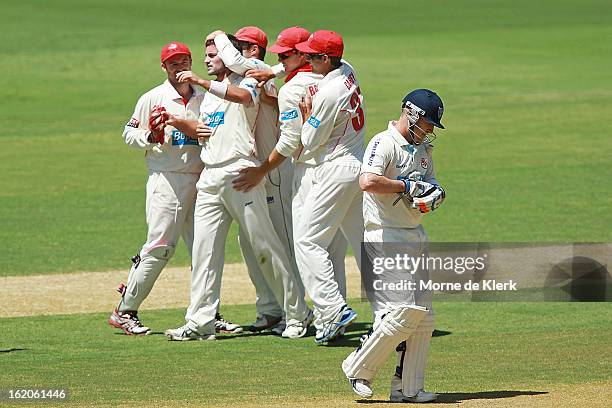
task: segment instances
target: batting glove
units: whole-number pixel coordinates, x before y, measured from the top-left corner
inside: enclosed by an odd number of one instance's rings
[[[445,198],[445,192],[440,186],[434,185],[432,189],[431,189],[421,196],[413,197],[412,208],[418,209],[422,213],[427,213],[436,209],[441,205]]]

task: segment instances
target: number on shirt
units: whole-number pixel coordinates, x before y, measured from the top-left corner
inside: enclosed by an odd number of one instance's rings
[[[360,89],[361,88],[357,87],[356,91],[352,94],[350,100],[350,104],[351,108],[356,109],[357,116],[352,118],[352,124],[355,130],[358,131],[362,129],[365,123],[364,112],[361,106]]]

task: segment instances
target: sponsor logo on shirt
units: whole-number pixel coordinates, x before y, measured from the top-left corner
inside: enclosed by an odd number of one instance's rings
[[[298,117],[298,113],[296,109],[293,109],[293,110],[282,112],[280,115],[280,119],[281,121],[285,121],[294,119]]]
[[[246,87],[250,88],[249,90],[253,96],[255,98],[256,98],[258,94],[254,84],[245,84]]]
[[[426,158],[421,158],[421,167],[423,167],[423,169],[427,169],[428,167],[428,159]]]
[[[214,128],[220,125],[224,124],[224,112],[216,112],[209,115],[205,115],[203,119],[204,123],[208,126],[212,128]]]
[[[136,118],[132,117],[128,123],[127,122],[126,126],[136,128],[138,128],[140,121]]]
[[[311,125],[312,127],[317,128],[318,128],[321,122],[321,121],[313,116],[312,116],[308,119],[307,123]]]
[[[187,137],[184,133],[176,129],[172,131],[172,145],[176,146],[191,145],[198,145],[198,144],[197,140]]]
[[[266,197],[267,199],[267,204],[273,204],[274,202],[274,197],[272,196],[268,196]]]
[[[373,145],[371,153],[368,159],[368,165],[372,165],[374,158],[376,155],[376,150],[380,142],[380,140],[376,140]]]

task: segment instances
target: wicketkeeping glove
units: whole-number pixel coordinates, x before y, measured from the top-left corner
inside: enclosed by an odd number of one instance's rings
[[[422,213],[427,213],[436,209],[441,205],[445,198],[445,191],[441,187],[436,185],[431,185],[434,187],[426,191],[422,196],[413,197],[412,208],[418,209]]]
[[[164,129],[165,127],[164,114],[166,110],[163,106],[155,106],[152,111],[149,117],[149,127],[151,134],[149,137],[149,141],[152,143],[157,143],[164,144],[165,138]]]

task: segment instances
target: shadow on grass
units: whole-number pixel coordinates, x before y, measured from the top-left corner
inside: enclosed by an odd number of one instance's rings
[[[467,393],[440,393],[435,403],[459,403],[468,400],[479,400],[494,399],[513,398],[519,396],[529,396],[547,394],[549,392],[535,391],[526,391],[504,390],[498,391],[486,391]],[[364,404],[389,403],[389,400],[357,400],[356,403]]]
[[[361,322],[350,325],[344,335],[333,341],[322,345],[324,347],[341,347],[354,348],[360,345],[361,343],[360,339],[363,334],[366,334],[371,327],[370,323]],[[217,340],[228,340],[232,339],[253,337],[268,336],[281,337],[268,330],[258,332],[244,331],[240,333],[233,334],[229,333],[217,334],[216,337]],[[433,336],[436,337],[449,335],[453,333],[446,331],[434,330]],[[315,328],[311,326],[304,337],[315,337]],[[164,332],[150,332],[148,336],[163,336]],[[116,335],[126,335],[122,332],[117,332]]]
[[[22,348],[12,348],[8,349],[0,349],[0,353],[9,353],[19,351],[25,351],[28,349]]]

